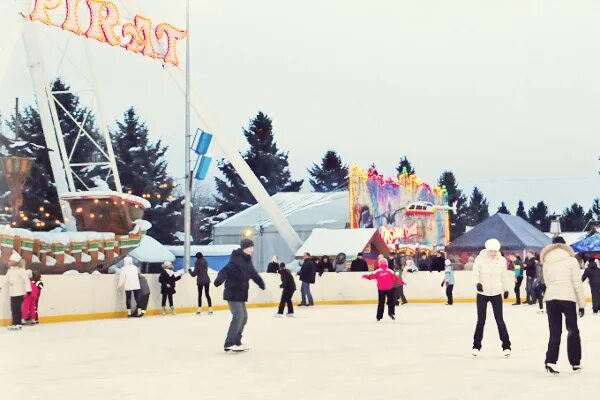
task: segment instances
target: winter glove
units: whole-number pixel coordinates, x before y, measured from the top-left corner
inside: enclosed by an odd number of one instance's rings
[[[477,291],[479,292],[483,292],[483,287],[481,283],[478,283],[476,286]]]
[[[442,282],[441,285],[442,288],[444,286],[444,282]]]
[[[509,293],[508,291],[505,291],[503,295],[504,300],[505,299],[508,299]]]
[[[283,284],[282,284],[278,287],[283,288]]]
[[[583,318],[585,313],[585,309],[583,308],[579,308],[579,317],[582,318]]]

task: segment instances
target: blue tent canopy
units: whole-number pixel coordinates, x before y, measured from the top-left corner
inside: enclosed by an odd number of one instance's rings
[[[598,234],[593,235],[571,245],[574,251],[579,253],[600,252],[600,233],[596,233]]]
[[[535,227],[520,217],[498,213],[484,221],[453,241],[445,250],[452,252],[458,252],[462,251],[473,252],[478,251],[484,248],[485,243],[488,239],[495,238],[499,240],[502,246],[502,250],[512,251],[531,250],[540,250],[551,243],[551,239]]]

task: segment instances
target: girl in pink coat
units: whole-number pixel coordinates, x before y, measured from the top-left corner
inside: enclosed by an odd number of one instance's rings
[[[27,274],[30,280],[31,292],[25,295],[24,300],[22,306],[22,320],[25,325],[31,325],[35,324],[37,312],[36,308],[37,306],[40,290],[33,278],[33,274],[32,270],[26,270]]]
[[[363,275],[364,279],[372,280],[377,279],[378,294],[377,321],[379,321],[383,318],[384,306],[387,297],[388,311],[388,316],[393,320],[395,320],[395,311],[394,284],[397,283],[402,286],[405,283],[395,275],[393,271],[389,269],[387,259],[382,258],[378,260],[378,269],[372,273]]]

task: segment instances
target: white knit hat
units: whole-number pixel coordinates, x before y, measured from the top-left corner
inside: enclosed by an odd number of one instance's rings
[[[501,247],[501,246],[500,242],[496,239],[490,239],[485,242],[485,249],[491,251],[500,251]]]

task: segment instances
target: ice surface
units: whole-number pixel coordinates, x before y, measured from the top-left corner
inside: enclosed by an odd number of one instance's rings
[[[3,399],[80,399],[83,393],[86,400],[125,399],[177,399],[191,397],[204,400],[245,399],[502,399],[591,399],[597,396],[600,361],[600,317],[590,315],[580,320],[583,343],[584,371],[577,375],[568,370],[564,335],[559,368],[562,373],[559,377],[549,377],[542,371],[547,337],[546,315],[537,315],[533,306],[505,307],[505,316],[513,344],[513,355],[509,360],[502,357],[498,334],[490,311],[481,357],[475,360],[470,356],[471,342],[475,319],[475,304],[463,304],[453,306],[408,304],[397,311],[397,321],[375,322],[375,305],[321,306],[297,309],[297,318],[273,319],[274,308],[250,309],[244,341],[252,350],[242,354],[225,354],[221,348],[231,315],[226,311],[219,311],[211,316],[184,315],[52,324],[27,327],[21,332],[0,331],[2,350],[0,377]]]

